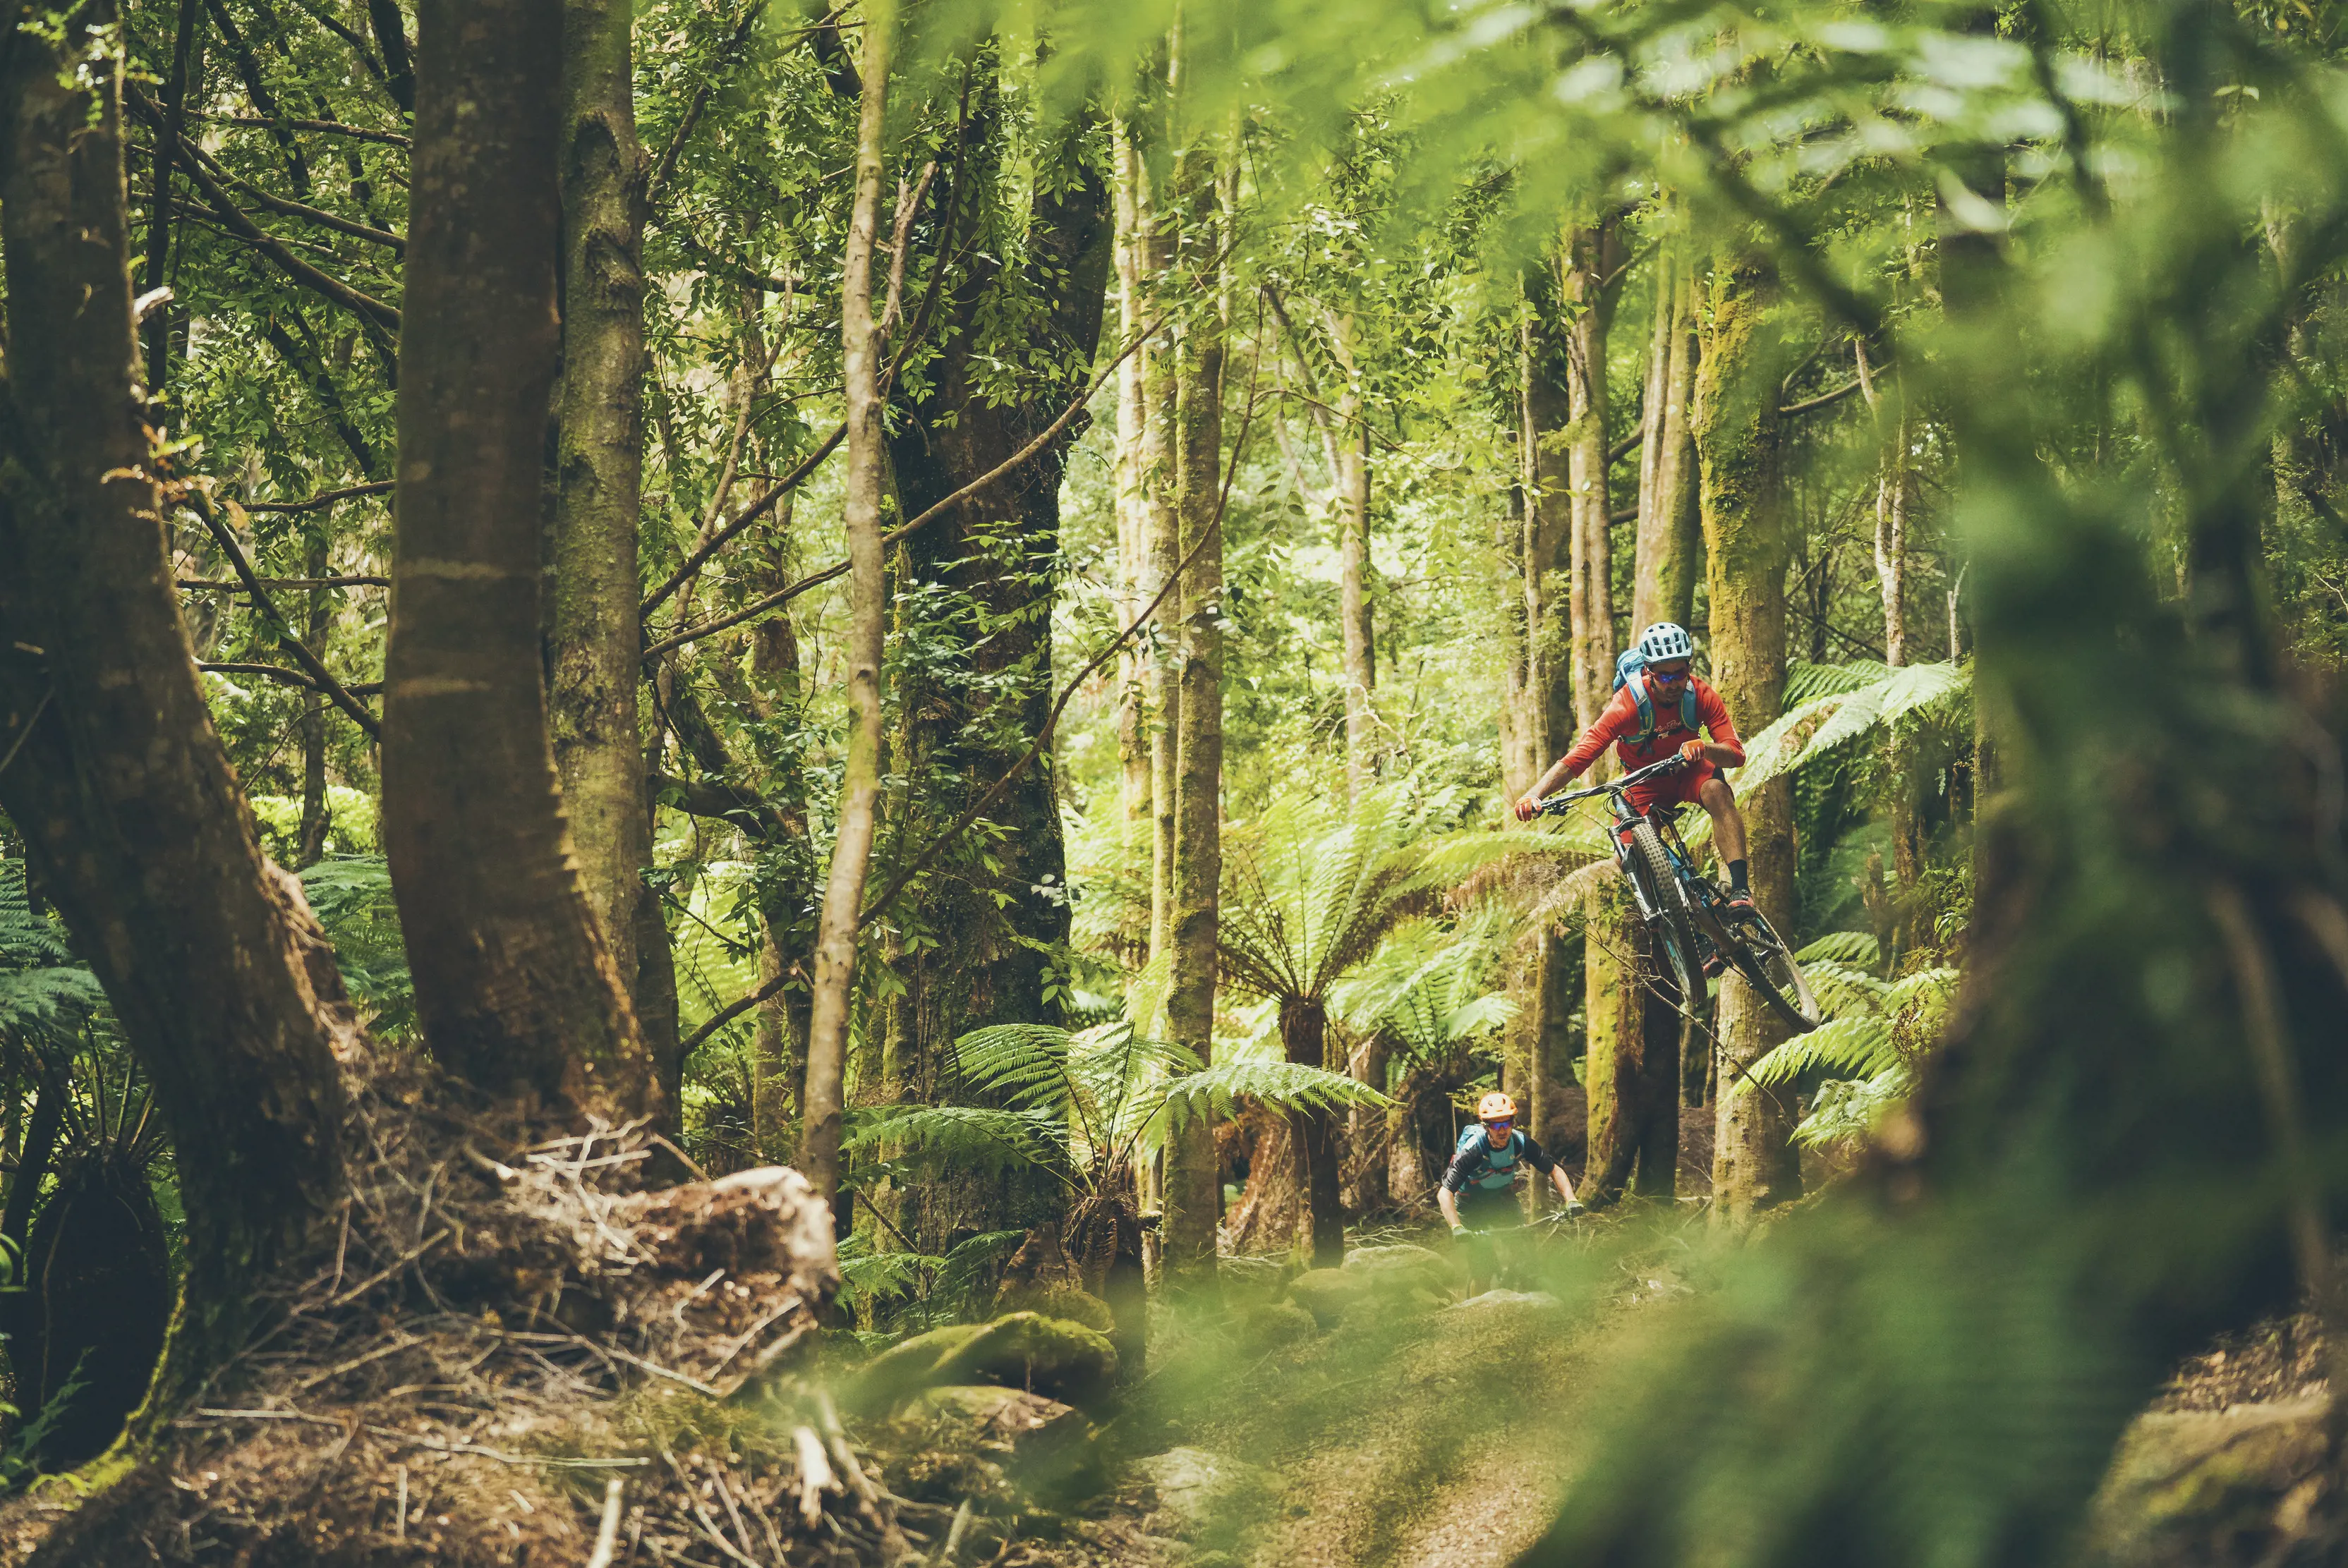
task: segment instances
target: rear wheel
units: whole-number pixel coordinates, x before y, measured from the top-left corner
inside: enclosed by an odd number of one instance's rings
[[[1726,929],[1727,941],[1721,947],[1725,958],[1791,1030],[1803,1034],[1819,1026],[1821,1011],[1797,961],[1766,918],[1756,911]]]
[[[1681,1009],[1693,1014],[1695,1001],[1705,995],[1700,948],[1691,908],[1675,865],[1652,825],[1642,821],[1631,828],[1633,873],[1642,876],[1650,907],[1658,912],[1651,927],[1680,988]]]

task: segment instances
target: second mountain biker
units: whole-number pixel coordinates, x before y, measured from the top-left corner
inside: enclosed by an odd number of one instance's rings
[[[1688,633],[1674,622],[1651,625],[1642,634],[1633,655],[1625,655],[1623,679],[1602,713],[1512,809],[1519,820],[1531,820],[1541,799],[1583,774],[1611,742],[1625,773],[1680,753],[1687,765],[1679,771],[1627,791],[1632,806],[1643,813],[1656,804],[1701,804],[1713,820],[1715,845],[1730,876],[1729,910],[1747,913],[1754,907],[1747,882],[1746,830],[1734,794],[1719,769],[1742,765],[1746,756],[1724,702],[1713,686],[1691,671],[1694,646]]]

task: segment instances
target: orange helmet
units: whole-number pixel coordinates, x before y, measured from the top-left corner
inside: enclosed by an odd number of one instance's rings
[[[1504,1118],[1512,1118],[1517,1111],[1516,1102],[1506,1093],[1496,1091],[1483,1095],[1478,1104],[1477,1114],[1479,1121],[1488,1122]]]

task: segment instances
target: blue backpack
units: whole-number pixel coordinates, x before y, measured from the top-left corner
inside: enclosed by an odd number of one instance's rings
[[[1513,1131],[1505,1145],[1494,1149],[1489,1143],[1488,1134],[1480,1122],[1472,1122],[1462,1131],[1455,1150],[1454,1159],[1481,1145],[1486,1153],[1486,1170],[1473,1180],[1473,1186],[1482,1191],[1495,1191],[1513,1185],[1516,1178],[1515,1167],[1519,1153],[1523,1133]]]
[[[1653,739],[1658,732],[1655,711],[1644,677],[1646,656],[1635,647],[1618,656],[1613,684],[1615,692],[1630,686],[1642,725],[1634,743],[1642,744]],[[1692,733],[1702,733],[1693,676],[1682,688],[1679,707],[1680,723]]]

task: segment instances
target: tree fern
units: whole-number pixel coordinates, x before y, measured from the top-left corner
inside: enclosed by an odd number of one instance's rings
[[[1792,771],[1857,739],[1889,727],[1911,715],[1952,713],[1971,691],[1970,668],[1945,662],[1890,669],[1869,664],[1838,667],[1812,666],[1804,689],[1815,693],[1797,699],[1795,683],[1789,680],[1785,713],[1746,742],[1747,764],[1734,775],[1735,788],[1747,793],[1764,782]],[[1823,671],[1837,669],[1840,676],[1829,679]]]
[[[921,1162],[965,1169],[1030,1166],[1047,1171],[1073,1191],[1095,1191],[1117,1167],[1161,1143],[1169,1126],[1201,1114],[1222,1115],[1244,1099],[1283,1112],[1387,1104],[1385,1096],[1343,1074],[1274,1060],[1242,1058],[1200,1070],[1195,1057],[1179,1046],[1140,1038],[1120,1022],[1076,1033],[1045,1025],[999,1026],[965,1034],[957,1043],[959,1065],[970,1088],[1010,1101],[1006,1106],[896,1105],[859,1112],[842,1147],[850,1151],[899,1150]]]
[[[47,918],[33,910],[23,867],[0,864],[0,1032],[53,1035],[65,1034],[105,1006],[105,994],[92,973],[75,960],[60,933]]]
[[[1873,938],[1838,933],[1807,948],[1799,956],[1827,1019],[1818,1029],[1780,1044],[1748,1067],[1735,1091],[1818,1080],[1809,1112],[1793,1133],[1797,1141],[1813,1147],[1867,1135],[1880,1118],[1913,1091],[1917,1066],[1937,1039],[1956,989],[1956,969],[1926,968],[1887,983],[1857,965],[1876,959]]]
[[[370,1015],[370,1029],[380,1037],[397,1040],[412,1030],[414,1020],[413,987],[386,861],[380,856],[346,856],[324,858],[300,874],[305,896],[332,943],[339,970],[354,1000]]]

